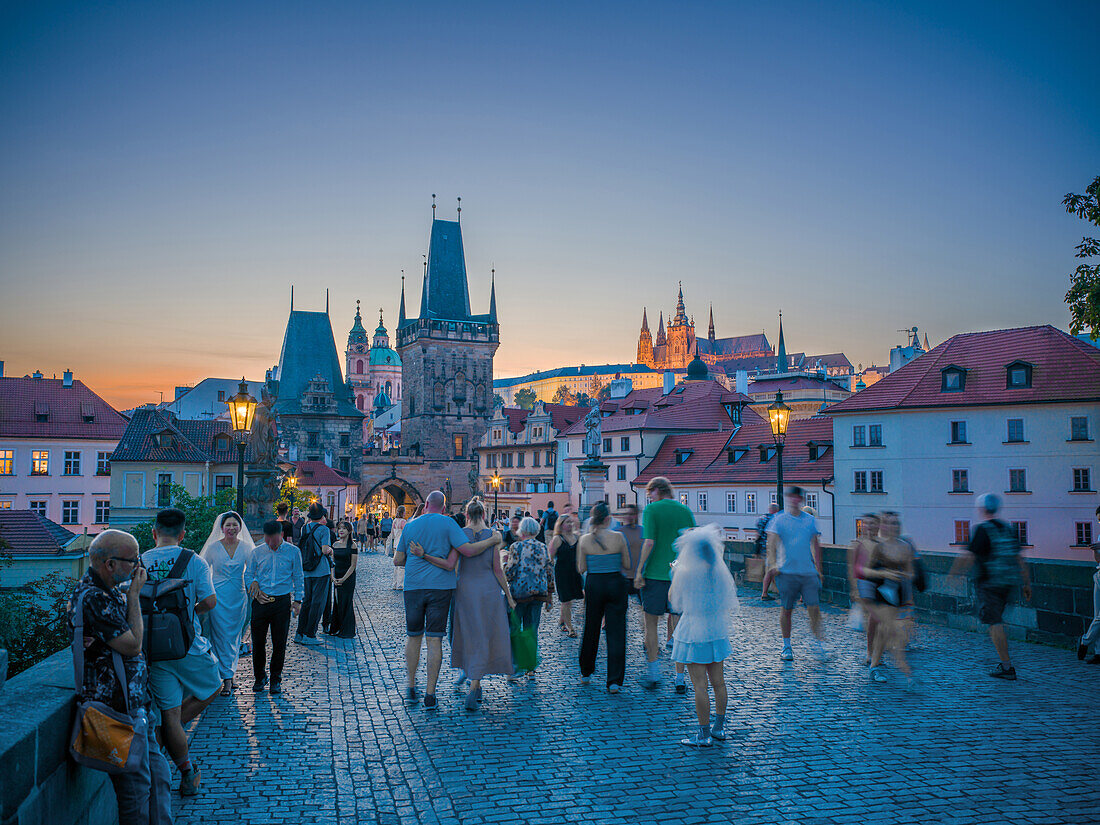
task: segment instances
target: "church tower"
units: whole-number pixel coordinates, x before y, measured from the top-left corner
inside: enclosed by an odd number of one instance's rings
[[[651,367],[654,367],[653,344],[652,336],[648,326],[647,314],[645,309],[643,309],[643,316],[638,345],[636,363]]]
[[[495,282],[490,297],[490,313],[482,315],[471,315],[468,285],[460,222],[433,218],[418,317],[400,319],[395,338],[402,366],[401,450],[423,458],[431,476],[429,488],[443,489],[455,503],[467,499],[476,491],[477,459],[473,450],[487,430],[492,410],[493,358],[499,344],[499,326],[496,319]]]

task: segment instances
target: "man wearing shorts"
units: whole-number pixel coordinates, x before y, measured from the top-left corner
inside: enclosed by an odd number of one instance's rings
[[[407,705],[417,704],[416,674],[419,664],[422,636],[427,638],[427,681],[423,707],[430,710],[436,707],[436,686],[442,659],[442,638],[446,634],[449,611],[457,579],[455,568],[458,550],[465,555],[475,555],[499,543],[498,533],[479,543],[470,543],[466,534],[453,519],[444,514],[446,499],[442,492],[434,491],[427,496],[422,515],[408,522],[402,531],[394,557],[394,565],[405,569],[404,591],[407,637],[405,654],[407,670]],[[422,556],[432,556],[449,563],[449,569],[431,563]]]
[[[189,553],[190,557],[180,578],[186,579],[185,591],[187,595],[190,618],[194,626],[194,639],[186,655],[181,659],[150,662],[149,667],[149,685],[155,701],[162,714],[161,736],[164,748],[181,773],[180,795],[197,794],[201,783],[201,770],[189,758],[188,740],[183,727],[197,716],[221,691],[221,679],[217,663],[208,640],[203,636],[198,616],[213,609],[217,600],[208,563],[199,556],[179,546],[185,533],[185,514],[180,510],[173,508],[158,512],[153,527],[154,548],[142,554],[142,564],[148,571],[149,581],[168,577],[181,553]]]
[[[791,640],[792,612],[800,597],[807,607],[811,629],[816,639],[816,649],[820,659],[826,662],[828,654],[824,646],[824,633],[820,610],[821,568],[820,532],[814,516],[802,511],[803,493],[798,486],[787,487],[785,498],[786,509],[772,518],[767,527],[767,571],[774,572],[781,605],[780,623],[783,642],[780,657],[787,662],[794,658]]]
[[[657,630],[660,616],[673,613],[667,600],[671,579],[671,565],[675,557],[674,542],[683,530],[695,527],[695,520],[690,510],[673,499],[673,490],[668,478],[654,477],[646,487],[651,500],[643,512],[643,533],[645,537],[633,584],[640,592],[645,619],[645,643],[648,665],[643,683],[652,689],[660,683],[660,674],[657,660],[659,652]],[[676,664],[676,693],[685,693],[684,666]],[[670,633],[675,627],[675,618],[670,623]]]

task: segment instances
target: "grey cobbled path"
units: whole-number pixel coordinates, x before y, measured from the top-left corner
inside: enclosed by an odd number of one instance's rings
[[[863,637],[846,629],[839,610],[826,615],[835,658],[823,666],[809,652],[804,611],[795,615],[795,662],[778,659],[778,609],[745,590],[726,674],[730,692],[729,741],[708,750],[690,750],[679,743],[695,722],[692,693],[678,697],[671,688],[671,662],[661,659],[668,683],[648,691],[637,682],[644,660],[636,608],[631,606],[627,686],[617,697],[604,692],[601,669],[587,688],[577,680],[578,641],[559,633],[554,616],[544,616],[539,640],[544,660],[534,681],[510,686],[500,676],[485,680],[483,709],[471,715],[452,688],[445,642],[438,711],[402,705],[404,625],[401,595],[390,590],[390,560],[380,555],[360,555],[356,640],[328,639],[318,649],[290,645],[282,696],[251,693],[251,657],[241,658],[236,696],[216,699],[195,727],[191,753],[205,772],[202,795],[176,801],[176,822],[185,825],[293,823],[641,823],[688,825],[695,823],[1100,823],[1100,667],[1081,664],[1066,650],[1014,643],[1019,682],[1003,683],[984,675],[995,660],[986,636],[921,626],[910,653],[921,684],[911,693],[893,668],[887,685],[871,685],[861,664]]]

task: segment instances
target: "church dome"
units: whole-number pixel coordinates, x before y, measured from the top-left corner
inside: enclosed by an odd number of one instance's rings
[[[381,390],[376,396],[373,403],[375,409],[380,412],[385,410],[392,406],[392,402],[385,390]]]
[[[687,373],[687,380],[692,381],[701,381],[706,380],[709,376],[709,372],[707,366],[697,353],[688,366]]]
[[[391,348],[376,347],[371,349],[369,355],[369,362],[371,366],[394,366],[400,368],[401,364],[401,359],[397,352]]]

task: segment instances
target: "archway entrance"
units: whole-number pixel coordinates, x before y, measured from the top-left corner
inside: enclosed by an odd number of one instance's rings
[[[394,517],[399,506],[406,506],[406,517],[410,516],[417,505],[423,501],[423,497],[414,486],[399,477],[390,477],[378,483],[367,492],[361,499],[361,505],[365,508],[364,512],[372,512],[376,514],[386,513]]]

